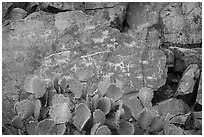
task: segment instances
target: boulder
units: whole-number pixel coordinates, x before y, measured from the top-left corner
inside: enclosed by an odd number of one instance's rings
[[[162,116],[166,116],[167,114],[171,116],[169,117],[173,117],[177,115],[182,115],[188,113],[190,109],[189,110],[189,106],[180,99],[176,99],[173,98],[166,100],[154,106],[154,109],[158,111],[158,113]]]
[[[200,78],[198,91],[197,96],[196,102],[201,105],[202,105],[202,72],[200,73],[201,77]]]
[[[178,95],[182,95],[192,93],[196,82],[196,80],[198,77],[200,73],[200,71],[198,67],[199,66],[195,64],[191,64],[184,72],[178,86],[177,93]]]
[[[201,24],[202,17],[201,12],[202,10],[201,3],[197,2],[191,2],[187,3],[170,3],[163,8],[162,7],[161,16],[164,26],[164,33],[165,41],[168,42],[184,44],[186,44],[201,43],[202,39],[202,33],[201,29],[202,23]]]
[[[58,51],[62,51],[59,53],[50,55],[42,62],[41,73],[48,79],[52,80],[52,76],[57,75],[64,75],[66,69],[67,77],[71,71],[73,78],[78,69],[80,69],[88,67],[93,69],[94,77],[100,81],[99,78],[103,79],[103,77],[109,77],[114,84],[117,80],[118,81],[124,84],[123,88],[124,92],[129,92],[135,90],[139,90],[143,86],[150,87],[156,89],[165,83],[165,81],[167,70],[165,66],[166,62],[166,57],[164,53],[155,46],[145,42],[139,42],[135,41],[132,37],[127,34],[121,34],[118,30],[108,27],[107,23],[99,18],[93,18],[84,14],[84,13],[78,11],[74,12],[68,12],[56,14],[55,19],[55,25],[60,33],[62,35],[64,31],[66,32],[63,36],[58,42]],[[86,27],[82,26],[86,20]],[[69,41],[63,40],[63,38],[70,39]]]
[[[19,20],[25,18],[27,15],[27,11],[24,10],[20,8],[15,8],[10,12],[9,16],[10,20],[15,21],[15,20]]]

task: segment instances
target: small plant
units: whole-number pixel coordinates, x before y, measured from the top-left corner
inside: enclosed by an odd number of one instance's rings
[[[123,91],[118,87],[114,84],[110,84],[112,85],[109,85],[108,90],[107,88],[106,96],[114,102],[119,99],[122,95]]]
[[[51,105],[52,103],[52,106],[59,104],[65,103],[69,105],[70,104],[70,100],[67,96],[66,98],[63,94],[55,94],[52,98]]]
[[[36,127],[38,123],[38,121],[30,121],[26,124],[25,128],[26,126],[26,130],[27,134],[32,135],[37,135],[38,134],[36,128]]]
[[[95,124],[98,123],[104,124],[106,119],[105,115],[100,109],[96,109],[93,113],[93,119]]]
[[[147,109],[149,108],[144,108],[143,111],[142,111],[137,119],[137,121],[140,126],[143,130],[147,130],[154,118],[154,116],[151,111],[152,110]]]
[[[37,124],[36,128],[37,134],[42,135],[48,135],[49,133],[49,132],[54,125],[54,121],[51,119],[45,119],[41,121]]]
[[[134,133],[134,129],[133,125],[129,122],[124,122],[119,124],[119,128],[117,130],[118,134],[121,135],[133,135]]]
[[[89,119],[91,115],[91,111],[90,110],[85,104],[81,103],[82,104],[77,105],[75,109],[75,117],[73,118],[74,122],[73,123],[77,128],[80,132],[81,131],[85,125],[86,123]]]
[[[107,90],[110,84],[111,83],[109,78],[108,77],[104,77],[103,81],[100,81],[98,84],[98,89],[100,93],[102,96],[106,94],[107,92]]]
[[[141,101],[144,107],[145,106],[146,107],[151,106],[151,101],[153,98],[153,92],[150,88],[144,87],[142,88],[141,88],[138,94],[138,96]]]
[[[158,132],[162,130],[164,126],[164,118],[159,116],[158,116],[154,117],[154,118],[150,125],[149,130],[150,133],[154,133]]]
[[[141,102],[137,97],[132,97],[134,98],[131,98],[128,100],[126,105],[130,108],[132,115],[136,120],[138,118],[140,113],[143,109],[144,108]]]
[[[111,108],[111,100],[110,102],[109,98],[105,97],[101,98],[100,98],[98,102],[97,108],[99,109],[106,115],[110,112]]]
[[[55,124],[51,129],[49,132],[49,135],[63,135],[65,132],[66,131],[66,127],[65,123],[61,124]]]
[[[95,135],[95,134],[97,130],[100,125],[100,123],[96,123],[96,125],[95,123],[91,129],[91,135]]]
[[[97,130],[95,134],[96,135],[111,135],[111,133],[110,129],[106,126],[100,126]]]
[[[51,119],[45,119],[43,120],[38,123],[33,122],[28,124],[27,128],[27,132],[30,134],[39,135],[63,135],[66,129],[66,127],[64,123],[62,124],[55,124],[53,120]]]
[[[17,128],[18,129],[22,128],[23,126],[23,121],[21,117],[17,115],[13,118],[12,123],[13,127]]]
[[[60,83],[60,88],[62,92],[63,93],[64,93],[66,88],[67,88],[68,84],[66,78],[63,78]]]
[[[26,91],[35,95],[37,97],[35,98],[39,98],[41,97],[45,94],[46,90],[46,82],[37,76],[35,75],[31,75],[26,79],[25,84],[25,86],[24,87]]]
[[[49,114],[54,121],[55,124],[60,124],[65,123],[69,121],[71,119],[72,115],[67,103],[61,103],[53,105],[50,109]]]
[[[35,105],[34,108],[34,116],[37,120],[38,119],[40,115],[40,111],[42,106],[41,107],[41,102],[39,100],[35,100],[34,105]]]
[[[81,98],[82,94],[83,87],[81,83],[79,83],[81,82],[72,78],[69,79],[67,79],[67,83],[69,87],[69,90],[74,94],[75,98]]]
[[[14,110],[16,111],[17,115],[21,117],[23,119],[25,119],[31,116],[32,114],[33,116],[34,110],[34,102],[33,102],[29,100],[22,100],[24,101],[16,102],[16,104],[14,106]]]
[[[95,94],[93,97],[92,99],[91,97],[91,107],[92,111],[95,111],[96,107],[97,109],[99,98],[99,94]]]

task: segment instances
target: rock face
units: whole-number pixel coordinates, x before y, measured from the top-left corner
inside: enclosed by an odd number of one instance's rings
[[[131,29],[137,32],[140,30],[147,28],[152,26],[157,28],[163,37],[164,42],[170,42],[180,44],[186,44],[201,43],[202,39],[202,28],[202,21],[201,23],[202,17],[201,10],[202,8],[201,3],[192,3],[160,3],[162,2],[156,3],[149,3],[145,2],[147,3],[128,3],[129,7],[127,17],[127,21]]]
[[[110,22],[110,26],[117,29],[122,30],[123,28],[124,18],[125,20],[126,15],[127,3],[123,2],[124,3],[108,2],[107,3],[101,2],[88,2],[86,3],[85,4],[85,13],[89,15],[99,16],[100,17],[109,21]]]
[[[135,30],[136,31],[137,31],[157,23],[159,21],[159,17],[160,13],[159,13],[161,9],[164,4],[163,3],[159,3],[143,2],[139,2],[135,3],[129,3],[128,6],[128,14],[127,21],[130,26],[130,28]]]
[[[19,82],[20,77],[23,77],[25,73],[30,73],[37,69],[40,65],[40,62],[47,53],[47,55],[51,52],[52,48],[51,45],[55,39],[54,30],[52,29],[51,31],[52,21],[52,16],[47,15],[38,17],[39,15],[38,13],[34,13],[22,21],[18,21],[13,23],[8,27],[3,30],[3,59],[2,57],[3,63],[8,64],[4,66],[4,74],[13,75],[17,78],[12,78],[12,80],[15,79]],[[17,74],[17,71],[19,71],[18,77],[11,73],[13,73]],[[8,72],[9,70],[14,72]]]
[[[202,19],[201,10],[201,3],[172,3],[168,5],[161,11],[161,16],[163,20],[165,27],[164,33],[166,41],[169,41],[175,43],[187,44],[190,43],[190,44],[195,43],[201,43],[202,39],[201,36],[201,28],[202,24],[201,19]]]
[[[163,92],[163,95],[167,96],[164,101],[152,107],[162,115],[171,114],[172,117],[178,114],[184,115],[189,111],[189,107],[186,102],[179,99],[169,99],[174,94],[174,89],[178,90],[180,96],[192,93],[196,80],[200,76],[199,72],[202,71],[202,57],[201,48],[193,48],[191,44],[198,44],[202,43],[201,26],[201,3],[101,3],[53,3],[51,2],[47,3],[21,3],[17,4],[11,3],[3,3],[3,16],[9,18],[4,18],[4,24],[2,30],[2,89],[3,123],[11,123],[11,119],[16,115],[13,106],[17,101],[24,99],[29,95],[25,91],[24,87],[26,79],[33,74],[46,81],[48,86],[50,83],[59,84],[65,82],[64,86],[68,85],[71,90],[79,100],[84,93],[91,94],[103,87],[103,83],[107,84],[107,89],[110,84],[121,93],[119,97],[114,98],[125,98],[133,95],[136,96],[140,89],[144,87],[156,91]],[[202,80],[200,80],[197,98],[196,102],[202,105]],[[168,43],[174,43],[170,47]],[[129,31],[124,31],[125,27]]]
[[[46,2],[47,4],[48,5],[61,10],[84,10],[84,4],[81,2]]]
[[[101,78],[108,76],[114,84],[117,80],[122,83],[124,92],[130,92],[134,90],[139,90],[142,86],[150,87],[156,89],[165,83],[165,79],[167,71],[165,67],[166,60],[166,56],[162,51],[155,47],[151,47],[150,43],[144,43],[142,42],[138,43],[131,37],[125,34],[121,34],[118,30],[110,28],[95,21],[92,23],[97,23],[90,26],[86,25],[86,27],[82,29],[81,26],[81,22],[76,22],[77,26],[75,26],[81,32],[81,36],[73,42],[75,44],[64,43],[63,39],[59,40],[60,45],[58,45],[61,52],[50,56],[42,63],[43,65],[40,73],[44,75],[47,79],[52,77],[56,75],[63,75],[66,73],[70,73],[67,76],[71,74],[73,75],[77,75],[77,71],[81,69],[92,69],[92,74],[95,79],[100,81]],[[70,24],[75,23],[74,17],[77,13],[79,17],[80,15],[82,21],[87,20],[87,16],[84,16],[83,13],[77,12],[69,12],[57,15],[56,14],[55,26],[57,26],[59,31],[70,29],[74,26],[66,23],[67,26],[58,25],[58,19],[62,22],[71,22]],[[63,67],[66,67],[66,71],[64,71]],[[71,18],[64,18],[69,16]],[[86,39],[80,39],[81,37]],[[77,31],[73,33],[78,33]],[[51,75],[48,77],[46,76]]]

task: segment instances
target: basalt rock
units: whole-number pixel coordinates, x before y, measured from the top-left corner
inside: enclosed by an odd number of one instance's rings
[[[160,15],[162,19],[164,26],[164,33],[165,41],[167,41],[175,43],[186,44],[201,43],[202,39],[202,33],[201,28],[202,24],[201,19],[202,21],[202,16],[201,12],[202,10],[201,3],[191,2],[193,3],[170,3],[163,8]]]
[[[107,3],[101,2],[89,2],[85,3],[85,13],[89,15],[93,15],[98,16],[109,21],[110,22],[110,26],[114,28],[118,29],[122,31],[122,30],[124,26],[124,22],[126,15],[127,3],[123,2],[124,3],[108,2]]]
[[[24,10],[20,8],[14,8],[9,15],[10,20],[14,21],[17,20],[25,18],[27,16],[27,12]]]
[[[98,20],[94,18],[91,23],[82,28],[81,24],[84,20],[88,20],[87,15],[85,15],[81,12],[69,12],[65,13],[61,13],[56,15],[55,20],[55,24],[60,32],[67,32],[63,35],[66,39],[66,35],[70,36],[71,35],[73,39],[69,41],[59,40],[58,49],[61,53],[53,54],[45,58],[43,62],[40,70],[44,77],[52,80],[52,76],[57,75],[65,75],[68,77],[75,77],[78,69],[86,68],[88,67],[93,69],[92,73],[94,74],[92,78],[93,82],[96,82],[101,80],[106,76],[110,78],[112,83],[114,83],[118,81],[122,83],[124,92],[129,92],[139,89],[144,86],[154,88],[156,89],[165,83],[165,79],[167,71],[165,66],[166,60],[166,56],[162,51],[148,43],[135,41],[132,37],[126,34],[122,34],[117,30],[109,27],[105,24]],[[76,25],[72,25],[79,16],[82,21],[77,21]],[[66,14],[66,17],[70,16],[70,18],[63,18]],[[68,22],[67,24],[63,26],[64,22]],[[63,24],[59,26],[58,22]],[[75,31],[71,28],[75,27]],[[80,32],[79,36],[75,36]],[[69,42],[74,43],[69,45]],[[68,31],[70,29],[73,31]]]

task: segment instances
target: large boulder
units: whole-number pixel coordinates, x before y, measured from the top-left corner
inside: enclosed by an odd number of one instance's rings
[[[137,41],[132,37],[127,34],[122,34],[118,30],[108,27],[108,23],[107,23],[99,18],[85,15],[84,13],[77,11],[75,12],[70,12],[60,13],[55,15],[55,25],[58,30],[61,34],[64,33],[63,37],[58,41],[58,46],[57,46],[59,53],[51,55],[44,60],[40,70],[40,74],[46,79],[52,81],[53,77],[62,75],[62,76],[66,75],[66,77],[73,77],[77,76],[78,71],[82,69],[86,70],[87,69],[91,69],[90,75],[93,77],[91,83],[95,83],[100,81],[104,79],[104,77],[109,77],[112,83],[119,82],[123,84],[122,88],[125,92],[129,92],[137,90],[144,86],[156,89],[165,83],[166,76],[167,70],[165,66],[166,62],[166,57],[163,51],[159,50],[158,46],[154,42],[153,44],[141,41]]]

